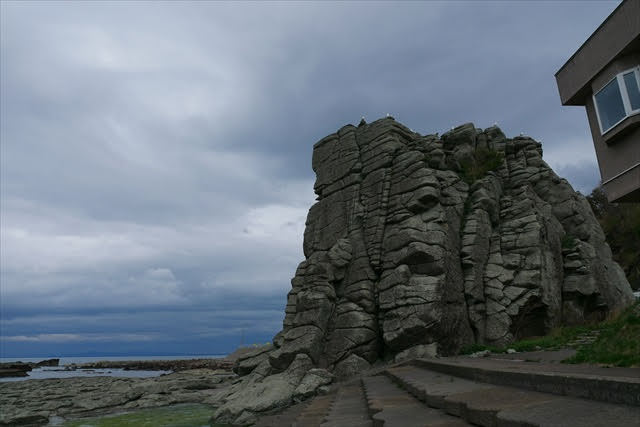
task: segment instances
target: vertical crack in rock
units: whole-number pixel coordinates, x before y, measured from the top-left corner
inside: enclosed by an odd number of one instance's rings
[[[282,331],[273,338],[273,349],[243,358],[241,373],[247,374],[228,394],[215,415],[219,422],[248,422],[257,414],[286,406],[302,396],[308,397],[333,378],[346,378],[370,367],[375,361],[452,354],[472,343],[503,345],[527,336],[542,335],[557,326],[597,320],[632,303],[633,299],[630,287],[620,267],[614,262],[602,231],[585,198],[551,170],[543,160],[541,144],[528,137],[507,138],[499,128],[478,129],[470,122],[441,135],[417,135],[390,117],[356,127],[348,125],[314,144],[312,166],[317,178],[314,187],[318,199],[308,212],[303,245],[305,259],[298,267],[288,294]]]

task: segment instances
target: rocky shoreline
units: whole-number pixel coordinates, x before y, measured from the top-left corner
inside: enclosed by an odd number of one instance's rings
[[[150,378],[88,377],[39,379],[0,383],[0,426],[42,426],[54,421],[58,424],[68,420],[149,408],[154,408],[186,403],[193,403],[213,405],[219,401],[219,396],[236,377],[229,369],[190,369]]]
[[[101,361],[60,366],[57,358],[34,363],[14,362],[1,364],[0,368],[6,371],[6,376],[18,377],[27,375],[31,369],[45,366],[56,367],[66,371],[106,369],[171,371],[170,373],[148,378],[140,378],[105,376],[35,379],[0,383],[0,426],[40,426],[52,423],[59,424],[67,420],[105,415],[115,413],[182,404],[200,404],[216,406],[229,386],[239,380],[232,369],[238,358],[256,351],[256,347],[243,347],[223,358],[156,360]]]
[[[165,360],[141,360],[119,361],[101,361],[66,365],[66,367],[73,370],[78,369],[112,369],[135,370],[154,370],[178,372],[188,370],[199,369],[224,370],[231,371],[234,361],[227,358],[212,359],[208,358],[206,359]]]
[[[22,361],[4,363],[0,363],[0,378],[13,377],[23,377],[28,376],[28,372],[35,368],[46,367],[54,367],[59,366],[59,359],[55,358],[56,359],[49,359],[34,363],[32,362],[20,362]]]
[[[24,362],[18,361],[14,362],[0,363],[0,378],[16,378],[29,376],[28,372],[36,368],[47,367],[59,367],[61,371],[89,370],[98,369],[121,369],[127,371],[133,370],[154,371],[163,371],[178,372],[188,370],[198,369],[225,370],[229,371],[233,368],[235,357],[227,357],[214,359],[210,358],[194,359],[164,360],[137,360],[115,361],[106,360],[93,362],[81,363],[74,363],[61,366],[59,364],[60,359],[49,359],[38,362]]]

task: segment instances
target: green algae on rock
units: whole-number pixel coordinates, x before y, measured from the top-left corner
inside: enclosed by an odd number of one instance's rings
[[[66,427],[179,427],[199,427],[204,426],[223,427],[225,424],[210,424],[210,419],[213,408],[211,406],[199,404],[181,404],[171,406],[142,410],[131,412],[107,415],[99,417],[86,418],[68,421],[61,426]]]

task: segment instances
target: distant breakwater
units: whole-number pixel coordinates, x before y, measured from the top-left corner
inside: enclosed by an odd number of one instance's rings
[[[68,365],[70,369],[98,369],[115,368],[127,370],[157,370],[172,371],[176,372],[193,369],[217,369],[230,370],[233,366],[233,361],[226,358],[217,358],[215,359],[207,358],[201,359],[165,360],[143,360],[111,361],[108,360]]]
[[[56,359],[51,359],[43,360],[39,362],[19,362],[21,361],[5,363],[0,363],[0,378],[11,377],[21,377],[28,376],[28,372],[35,368],[46,367],[55,367],[59,365],[59,359],[55,358]]]

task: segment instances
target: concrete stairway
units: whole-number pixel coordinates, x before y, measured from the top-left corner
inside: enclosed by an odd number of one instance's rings
[[[316,397],[310,401],[291,406],[280,413],[261,417],[254,427],[283,427],[287,426],[296,427],[340,427],[345,426],[352,427],[372,427],[373,423],[369,415],[367,404],[360,380],[342,384],[329,394]]]
[[[396,386],[390,379],[385,376],[364,377],[363,384],[367,398],[368,407],[373,419],[373,427],[380,427],[384,426],[421,427],[428,426],[439,427],[464,427],[470,425],[463,420],[449,415],[440,410],[428,407],[410,394]]]
[[[296,418],[292,426],[319,426],[327,415],[332,406],[332,404],[336,397],[337,393],[333,393],[328,395],[319,396],[312,400]]]
[[[430,370],[417,366],[408,365],[389,369],[385,372],[393,381],[429,406],[441,409],[474,425],[488,427],[573,426],[601,426],[636,427],[640,426],[640,406],[615,404],[518,388],[478,382]]]
[[[310,402],[296,404],[287,408],[282,412],[275,414],[262,416],[252,427],[258,427],[293,426],[297,425],[296,420],[309,405],[320,398],[316,397]],[[318,427],[319,423],[315,424],[305,424],[310,426],[314,425]],[[299,425],[305,425],[304,423]]]
[[[640,406],[640,368],[607,368],[584,365],[572,365],[557,363],[533,363],[520,360],[504,360],[488,358],[477,358],[453,357],[442,359],[416,359],[409,364],[425,369],[480,382],[526,389],[540,392],[584,398],[591,400],[635,406]]]
[[[525,364],[514,362],[503,363],[464,361],[459,363],[431,359],[414,361],[408,364],[388,368],[381,375],[367,376],[360,381],[338,384],[332,393],[289,408],[280,414],[263,417],[256,426],[335,427],[420,427],[424,426],[447,427],[477,426],[492,427],[576,426],[585,427],[640,427],[640,378],[637,374],[640,370],[588,370],[588,374],[575,367],[554,365],[541,370],[542,364],[532,365],[530,369]],[[603,387],[599,390],[584,391],[585,387]],[[534,390],[541,383],[546,392]],[[605,378],[592,372],[612,374]],[[592,399],[581,398],[586,392]]]
[[[373,426],[369,413],[363,390],[360,383],[357,382],[341,387],[338,391],[323,422],[319,425],[322,427],[341,427],[345,426],[354,427],[369,427]],[[311,427],[312,423],[307,425]]]

